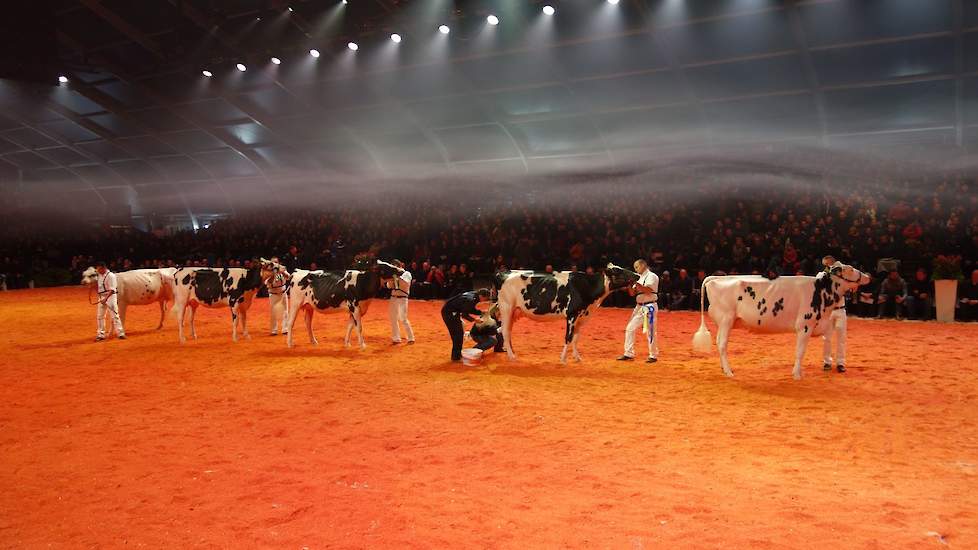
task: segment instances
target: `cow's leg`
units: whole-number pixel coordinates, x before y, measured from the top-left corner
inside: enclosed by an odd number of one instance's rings
[[[504,347],[510,360],[516,360],[517,357],[513,349],[511,330],[512,330],[512,321],[513,311],[511,307],[506,304],[501,303],[499,308],[504,342]]]
[[[582,362],[582,357],[578,349],[578,341],[581,330],[585,322],[586,317],[579,317],[576,321],[571,342],[572,354],[576,362]]]
[[[125,302],[118,302],[118,312],[120,320],[121,325],[125,328],[126,313],[127,305]]]
[[[315,336],[313,330],[313,322],[314,311],[312,308],[308,308],[305,312],[305,322],[310,342],[313,345],[318,345],[318,341]]]
[[[292,311],[292,302],[289,305],[289,316],[287,321],[286,326],[288,330],[287,342],[287,346],[290,348],[294,347],[293,336],[293,332],[294,326],[296,322],[300,307],[297,305]]]
[[[178,326],[178,332],[180,344],[185,342],[184,331],[184,320],[186,308],[186,304],[180,304],[174,303],[174,307]]]
[[[727,352],[727,348],[729,333],[734,322],[730,319],[726,319],[716,320],[718,325],[716,341],[720,357],[721,365],[724,374],[729,377],[733,377],[733,373],[730,367]]]
[[[239,304],[239,313],[241,322],[242,334],[245,339],[251,339],[247,326],[247,315],[253,300],[253,296],[244,298],[244,302]]]
[[[238,339],[237,336],[238,320],[239,316],[238,305],[236,304],[230,307],[231,312],[232,324],[232,340],[236,343]]]
[[[157,325],[156,330],[161,330],[163,326],[166,312],[166,300],[159,300],[160,312],[160,318],[158,326]]]
[[[565,340],[560,357],[560,364],[566,364],[566,358],[568,347],[573,339],[575,328],[575,317],[569,315],[566,319]]]
[[[809,334],[803,330],[796,332],[796,348],[795,361],[793,369],[793,378],[799,381],[802,377],[802,362],[809,338]]]
[[[361,350],[366,349],[365,339],[363,333],[362,317],[363,313],[360,308],[356,308],[352,316],[352,321],[355,326]]]
[[[194,303],[190,305],[191,312],[190,310],[190,317],[189,321],[191,333],[191,337],[195,340],[197,339],[197,335],[195,327],[195,315],[197,308],[200,304]]]

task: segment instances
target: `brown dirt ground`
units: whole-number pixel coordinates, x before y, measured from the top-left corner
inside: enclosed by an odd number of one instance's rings
[[[283,337],[267,337],[267,300],[257,300],[250,319],[253,340],[232,344],[227,312],[200,309],[198,342],[178,345],[172,316],[158,333],[153,306],[129,309],[129,340],[94,343],[94,310],[81,287],[0,293],[0,546],[18,548],[554,548],[978,548],[978,325],[850,320],[849,374],[822,373],[817,343],[806,354],[806,379],[791,380],[792,336],[733,333],[730,352],[736,379],[722,377],[717,358],[692,355],[689,340],[699,321],[695,313],[662,313],[660,364],[617,364],[627,311],[602,309],[582,336],[583,365],[557,365],[562,330],[558,324],[520,321],[515,332],[519,363],[492,357],[493,370],[449,364],[447,338],[436,303],[411,303],[411,315],[420,342],[412,347],[390,348],[385,302],[376,302],[365,320],[369,348],[364,352],[342,349],[342,318],[316,316],[320,345],[314,348],[300,335],[295,349],[287,350]]]

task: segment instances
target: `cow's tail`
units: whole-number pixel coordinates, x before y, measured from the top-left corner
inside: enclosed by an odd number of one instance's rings
[[[712,278],[708,277],[702,282],[700,295],[701,299],[701,323],[698,329],[694,334],[692,340],[692,347],[695,352],[702,353],[710,353],[712,350],[712,336],[705,322],[705,308],[706,288],[707,284]]]

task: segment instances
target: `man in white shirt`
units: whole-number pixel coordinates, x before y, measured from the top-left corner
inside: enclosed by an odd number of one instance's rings
[[[392,344],[397,345],[402,342],[399,323],[403,324],[408,344],[414,344],[415,338],[411,325],[407,315],[412,276],[408,270],[404,269],[405,263],[399,260],[393,260],[393,264],[402,269],[401,275],[391,281],[391,296],[389,302],[389,318],[391,323],[392,337]]]
[[[658,312],[657,303],[659,279],[657,275],[650,270],[646,261],[641,259],[634,262],[634,269],[640,276],[638,280],[629,291],[630,294],[634,293],[636,300],[636,305],[626,326],[625,333],[624,354],[617,359],[621,361],[632,361],[635,356],[635,334],[639,327],[643,325],[643,332],[647,333],[648,353],[646,363],[653,363],[657,362],[658,349],[655,341],[657,326],[656,317]]]
[[[834,357],[836,365],[838,373],[846,373],[846,347],[847,317],[844,300],[843,306],[831,312],[826,330],[823,335],[823,371],[831,371]],[[836,259],[830,255],[823,257],[823,265],[827,270],[836,263]],[[836,355],[832,355],[832,346],[833,337],[836,341]]]
[[[275,271],[270,279],[265,282],[269,294],[270,314],[270,336],[277,336],[280,326],[282,335],[288,334],[288,317],[289,313],[288,308],[288,295],[285,288],[288,281],[289,273],[285,271],[284,268]],[[279,263],[279,257],[273,257],[269,260],[275,264]]]
[[[125,339],[124,329],[118,311],[118,304],[117,297],[118,291],[116,275],[108,269],[104,262],[97,262],[96,267],[97,274],[96,281],[98,297],[97,312],[97,333],[96,342],[102,341],[106,338],[105,321],[105,316],[107,312],[111,315],[113,326],[119,340]]]

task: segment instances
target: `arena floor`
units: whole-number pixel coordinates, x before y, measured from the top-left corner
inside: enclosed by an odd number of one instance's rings
[[[232,344],[227,312],[199,310],[199,341],[179,346],[172,318],[160,333],[152,306],[129,309],[129,340],[94,343],[94,310],[81,287],[0,293],[1,350],[0,384],[0,546],[16,548],[541,548],[586,546],[600,548],[978,548],[978,325],[851,320],[849,374],[822,373],[817,349],[808,350],[804,381],[791,380],[792,336],[732,335],[731,358],[737,379],[723,378],[716,357],[693,356],[689,343],[699,315],[667,312],[661,316],[661,363],[617,363],[627,311],[603,309],[582,335],[583,365],[557,365],[562,329],[556,324],[521,321],[517,326],[518,364],[492,357],[494,371],[451,364],[437,303],[411,303],[411,314],[420,342],[412,347],[389,347],[386,303],[376,303],[366,317],[367,351],[342,349],[342,318],[316,316],[318,348],[300,336],[296,349],[287,350],[283,337],[267,337],[267,300],[258,300],[249,319],[253,340]]]

